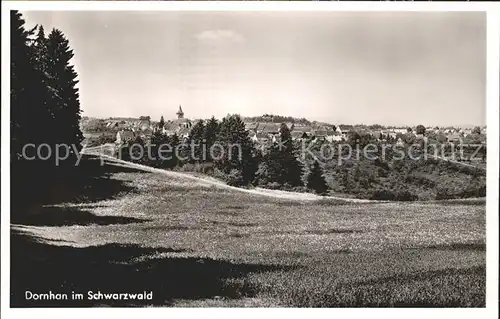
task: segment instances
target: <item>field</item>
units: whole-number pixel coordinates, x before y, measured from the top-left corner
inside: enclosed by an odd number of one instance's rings
[[[85,186],[76,197],[12,212],[11,303],[12,307],[61,306],[125,306],[146,305],[188,307],[269,306],[325,307],[378,306],[485,307],[485,200],[444,201],[401,203],[363,203],[328,200],[298,200],[254,194],[214,185],[168,172],[161,174],[108,165],[106,173]],[[129,292],[153,291],[153,301],[104,301],[78,300],[56,301],[28,301],[23,297],[26,290],[41,292]]]

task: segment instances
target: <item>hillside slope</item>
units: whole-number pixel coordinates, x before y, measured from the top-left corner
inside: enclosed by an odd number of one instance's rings
[[[122,291],[133,292],[152,291],[155,297],[150,302],[74,300],[61,303],[66,306],[86,306],[97,305],[120,306],[157,305],[172,306],[294,306],[334,307],[339,306],[484,306],[485,290],[485,202],[393,203],[323,202],[257,194],[216,184],[185,174],[139,170],[117,164],[104,166],[105,176],[84,185],[85,189],[76,193],[75,198],[30,209],[23,218],[14,218],[12,245],[12,306],[35,306],[23,296],[25,291]],[[54,305],[55,301],[38,301],[36,306]]]

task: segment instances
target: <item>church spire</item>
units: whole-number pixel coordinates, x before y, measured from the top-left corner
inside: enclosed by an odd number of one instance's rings
[[[182,119],[184,116],[184,112],[182,110],[181,105],[179,105],[179,109],[177,113],[176,113],[178,117],[178,119]]]

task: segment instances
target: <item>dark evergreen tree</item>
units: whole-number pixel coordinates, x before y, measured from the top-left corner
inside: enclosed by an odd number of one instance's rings
[[[69,181],[74,182],[80,170],[74,169],[67,170],[54,160],[56,144],[66,144],[69,150],[73,150],[72,144],[79,147],[83,137],[79,129],[80,111],[76,86],[76,74],[69,64],[72,54],[67,41],[60,32],[53,32],[52,37],[46,38],[42,25],[26,31],[22,15],[17,11],[11,11],[11,112],[11,188],[13,205],[28,203],[32,200],[42,200],[48,195],[45,191],[51,189],[53,185],[64,185]],[[38,148],[44,152],[37,154],[36,149],[43,144],[48,144],[51,148]],[[39,157],[50,155],[49,151],[53,155],[43,160]],[[16,198],[16,194],[22,194],[22,198]]]
[[[128,142],[130,159],[132,162],[139,163],[143,163],[147,162],[147,154],[144,140],[139,136],[136,136],[135,139],[131,140],[129,144]]]
[[[33,42],[33,53],[32,57],[33,59],[33,63],[36,67],[36,68],[42,72],[47,72],[47,61],[48,57],[47,46],[47,38],[45,35],[44,27],[40,25],[36,36]]]
[[[175,134],[167,138],[167,141],[170,146],[171,152],[171,154],[167,154],[168,159],[165,161],[164,166],[166,168],[173,168],[179,165],[180,164],[180,160],[178,156],[180,152],[179,147],[180,149],[180,140],[177,134]]]
[[[302,178],[303,170],[302,164],[298,160],[295,155],[294,148],[292,140],[290,131],[286,125],[282,124],[280,128],[280,141],[279,145],[280,151],[280,156],[281,165],[283,169],[281,181],[282,184],[288,184],[291,186],[303,186]]]
[[[165,123],[164,118],[165,117],[161,116],[158,126],[158,127],[160,130],[164,128]]]
[[[130,144],[128,141],[119,146],[119,148],[115,151],[117,152],[116,156],[120,159],[126,161],[130,161],[131,157]]]
[[[426,130],[425,126],[421,125],[418,125],[416,128],[416,134],[423,134],[421,135],[425,134]]]
[[[196,122],[194,126],[191,129],[188,140],[188,151],[186,155],[189,156],[189,162],[202,162],[204,157],[203,148],[204,141],[203,138],[205,127],[204,123],[200,120],[201,121]]]
[[[40,132],[42,140],[49,145],[54,145],[58,143],[60,132],[52,128],[57,127],[58,126],[54,126],[57,122],[56,114],[54,108],[54,102],[57,97],[57,93],[51,81],[51,76],[48,72],[49,55],[47,46],[48,42],[43,26],[39,25],[36,37],[32,43],[33,54],[32,55],[32,62],[35,67],[39,84],[39,91],[37,94],[40,100],[40,106],[43,110],[44,115],[46,116],[44,120],[46,127],[50,127],[51,129]]]
[[[76,73],[70,61],[74,55],[72,50],[69,46],[69,42],[60,30],[54,29],[49,35],[47,41],[47,71],[49,78],[49,85],[55,92],[52,102],[53,115],[55,122],[52,129],[57,132],[57,143],[63,143],[67,145],[74,145],[80,150],[83,137],[79,123],[81,118],[81,114],[78,89],[76,85],[78,82]]]
[[[47,124],[49,118],[47,110],[44,106],[44,97],[47,89],[44,87],[41,75],[36,69],[34,49],[31,45],[32,41],[30,37],[34,34],[34,30],[26,30],[24,27],[25,22],[18,11],[11,11],[11,80],[10,84],[11,88],[10,94],[11,102],[11,158],[15,161],[27,159],[23,155],[23,147],[31,143],[38,145],[44,142],[44,133],[50,125]],[[25,154],[28,158],[34,156],[33,152],[33,148],[29,148]]]
[[[279,185],[283,185],[283,174],[284,168],[282,167],[281,154],[278,145],[274,144],[269,146],[265,149],[265,154],[262,154],[261,160],[258,169],[256,173],[255,182],[263,186],[270,186],[275,184]]]
[[[161,146],[169,143],[167,136],[160,131],[158,129],[152,133],[150,143],[148,146],[148,153],[149,151],[148,160],[148,165],[159,168],[165,167],[165,160],[161,159],[166,155],[160,154],[160,150],[164,150],[165,147]]]
[[[211,162],[212,160],[210,151],[212,147],[216,141],[220,130],[220,126],[218,121],[212,116],[213,117],[209,120],[205,126],[205,129],[203,133],[203,140],[205,141],[206,145],[206,152],[205,156],[206,160],[207,161]]]
[[[322,169],[318,162],[319,161],[314,161],[314,162],[311,168],[310,172],[307,177],[307,188],[312,190],[319,194],[324,194],[328,191],[328,187],[324,178]]]
[[[283,186],[285,185],[293,187],[301,186],[303,185],[302,178],[303,169],[302,165],[295,155],[295,148],[292,140],[290,131],[287,126],[283,123],[280,128],[280,134],[278,138],[278,141],[268,146],[262,158],[262,161],[256,174],[256,182],[261,185],[278,184]]]

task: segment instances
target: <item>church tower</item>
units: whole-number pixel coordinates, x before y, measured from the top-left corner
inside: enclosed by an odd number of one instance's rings
[[[179,119],[183,119],[184,117],[184,112],[182,110],[181,105],[179,105],[179,109],[176,114],[177,114],[178,118]]]

